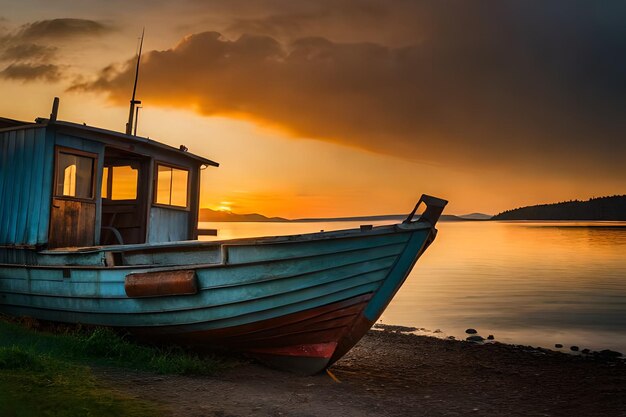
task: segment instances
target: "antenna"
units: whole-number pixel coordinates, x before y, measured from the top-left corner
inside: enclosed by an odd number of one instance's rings
[[[133,118],[135,114],[135,105],[141,104],[141,101],[135,99],[139,72],[139,68],[140,62],[145,31],[145,27],[143,27],[139,50],[137,57],[136,69],[132,97],[130,101],[130,107],[128,123],[126,125],[126,134],[131,136],[133,129]]]

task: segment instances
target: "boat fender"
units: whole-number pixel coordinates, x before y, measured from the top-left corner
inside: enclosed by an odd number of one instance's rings
[[[198,284],[195,270],[180,270],[176,271],[166,271],[139,273],[133,273],[126,276],[125,281],[125,291],[127,296],[133,298],[170,296],[175,295],[190,295],[197,294],[198,290]]]

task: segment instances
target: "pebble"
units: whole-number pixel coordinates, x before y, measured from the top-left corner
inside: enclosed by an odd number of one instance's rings
[[[570,349],[572,351],[579,351],[579,347],[577,346],[571,346]]]
[[[555,343],[555,348],[563,348],[563,345],[558,343],[556,345]]]
[[[476,334],[478,333],[476,329],[471,328],[467,328],[469,329],[466,329],[465,333],[470,334]]]
[[[604,350],[603,350],[598,353],[599,355],[600,356],[607,359],[615,359],[620,357],[623,356],[622,353],[619,352],[606,349]]]
[[[489,340],[493,340],[495,339],[494,335],[488,335],[487,339]]]

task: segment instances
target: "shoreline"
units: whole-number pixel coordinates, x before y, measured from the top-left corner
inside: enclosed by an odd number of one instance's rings
[[[331,415],[354,416],[462,416],[470,414],[474,416],[601,416],[606,417],[626,415],[626,360],[587,355],[574,355],[546,349],[499,343],[476,344],[471,342],[405,334],[393,326],[371,331],[343,358],[329,369],[338,382],[325,373],[307,378],[269,369],[252,362],[245,362],[214,377],[195,377],[173,376],[108,368],[94,368],[94,372],[103,383],[139,398],[157,402],[172,416],[327,416]]]
[[[591,356],[610,358],[621,358],[626,361],[626,356],[622,353],[624,350],[622,345],[616,345],[612,346],[600,345],[595,346],[587,343],[578,345],[574,345],[563,342],[560,339],[568,340],[568,337],[559,338],[560,343],[542,343],[535,339],[527,344],[521,344],[511,340],[510,335],[507,341],[491,334],[483,333],[470,327],[471,332],[465,331],[462,336],[457,337],[459,333],[452,336],[447,332],[440,329],[430,330],[426,328],[400,325],[388,324],[379,322],[374,324],[371,330],[376,331],[388,331],[396,333],[407,334],[437,338],[442,340],[469,341],[481,344],[502,344],[514,347],[526,349],[534,349],[538,351],[563,353],[569,355],[590,357]],[[501,332],[493,332],[499,335]],[[615,348],[620,351],[611,350]]]

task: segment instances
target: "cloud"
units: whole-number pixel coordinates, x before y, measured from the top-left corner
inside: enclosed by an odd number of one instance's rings
[[[380,1],[364,0],[359,1],[345,0],[318,0],[310,2],[273,2],[272,9],[280,12],[267,14],[267,7],[263,8],[265,13],[254,12],[254,10],[267,5],[267,2],[261,2],[255,6],[254,1],[236,5],[239,13],[233,17],[232,21],[225,29],[225,33],[266,35],[282,39],[292,39],[296,37],[318,36],[323,33],[326,37],[345,41],[358,39],[362,40],[370,38],[367,33],[372,34],[371,27],[377,25],[384,25],[385,36],[379,31],[375,32],[377,39],[386,38],[389,32],[394,32],[393,27],[385,22],[390,14],[394,14],[393,19],[401,18],[401,13],[394,13],[388,4]],[[404,8],[404,1],[395,0],[395,5]],[[251,9],[249,13],[245,13],[246,8]]]
[[[49,64],[11,64],[2,71],[0,72],[0,76],[5,79],[16,80],[24,82],[30,81],[41,80],[53,82],[58,81],[61,77],[61,73],[59,68],[57,65]]]
[[[0,60],[22,61],[29,60],[48,60],[54,57],[58,49],[56,47],[34,44],[19,44],[6,47],[3,51],[0,51]]]
[[[575,177],[603,172],[626,179],[622,158],[626,151],[626,74],[626,9],[618,2],[597,4],[556,1],[549,4],[498,0],[475,3],[419,2],[429,6],[407,9],[404,21],[422,22],[401,46],[379,42],[340,42],[321,35],[289,40],[260,35],[244,35],[232,41],[215,32],[203,32],[186,37],[172,49],[148,52],[142,62],[139,96],[144,102],[185,107],[207,115],[234,115],[281,128],[295,135],[317,138],[411,159],[443,164],[488,165],[519,169],[520,175],[549,171]],[[73,85],[74,90],[102,91],[120,105],[126,104],[133,76],[133,60],[120,67],[108,67],[94,81]]]
[[[80,37],[101,35],[111,30],[110,28],[102,23],[93,20],[69,18],[56,18],[58,19],[44,20],[28,23],[20,27],[13,37],[22,41],[46,41],[63,40]]]
[[[0,61],[9,64],[0,73],[1,78],[23,82],[38,81],[56,82],[62,79],[61,66],[70,67],[66,65],[61,65],[62,58],[59,53],[61,44],[67,46],[69,42],[78,40],[91,36],[98,36],[111,30],[108,26],[93,20],[67,18],[51,19],[27,23],[12,31],[5,31],[0,36]]]

